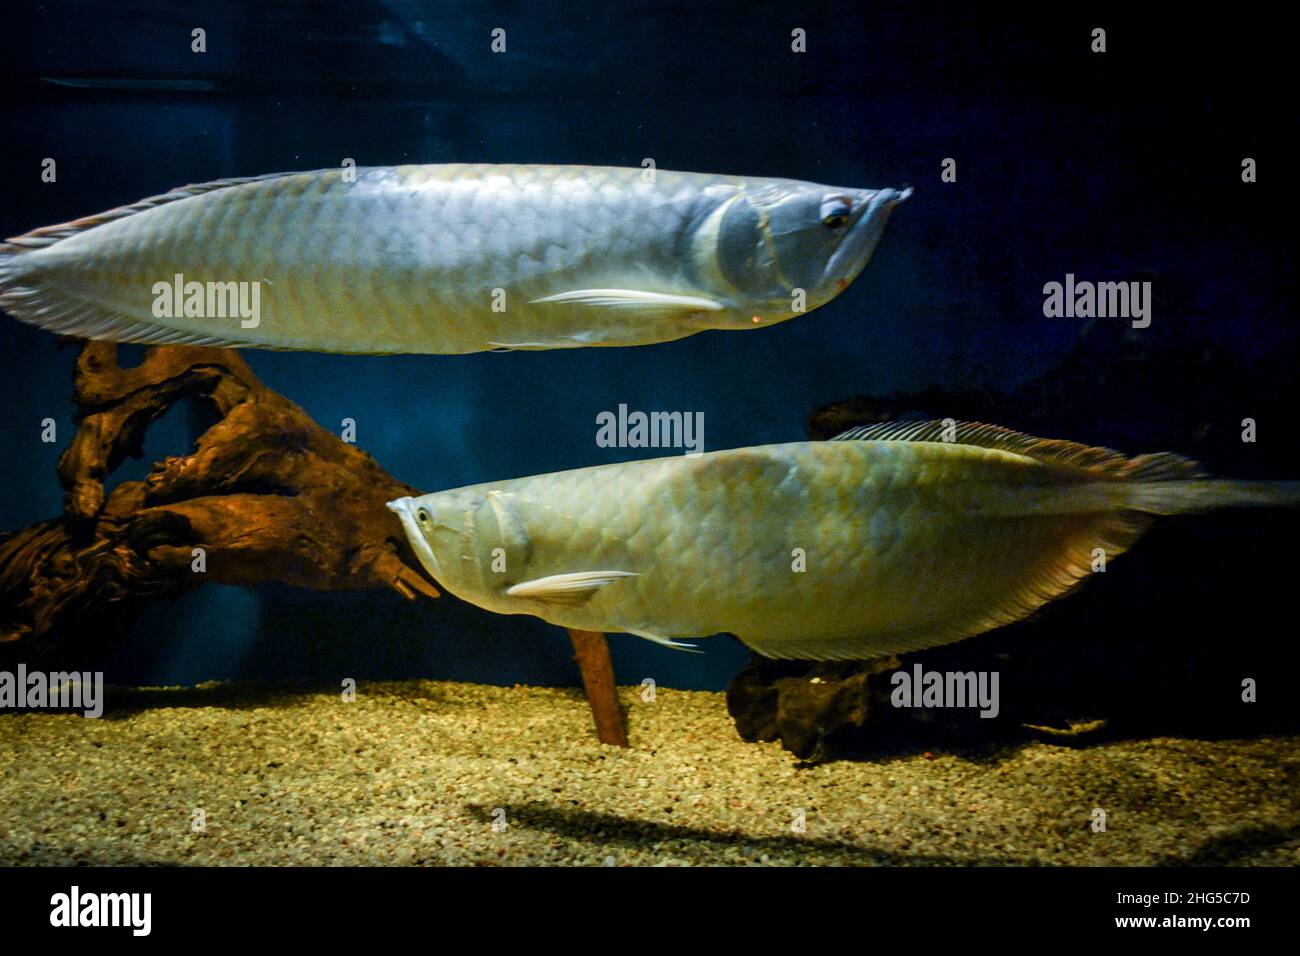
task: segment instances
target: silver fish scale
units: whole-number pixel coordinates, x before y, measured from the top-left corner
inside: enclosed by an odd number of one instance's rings
[[[0,305],[20,319],[62,334],[135,342],[176,342],[346,352],[451,354],[497,348],[558,348],[647,344],[678,339],[710,328],[747,329],[795,318],[789,294],[792,277],[801,279],[815,309],[852,282],[870,256],[893,206],[907,198],[909,190],[844,190],[855,205],[855,223],[843,232],[827,231],[817,210],[828,186],[784,180],[673,172],[608,167],[453,165],[360,168],[351,182],[340,169],[201,183],[71,223],[39,229],[0,245]],[[193,312],[192,288],[211,296],[228,283],[239,283],[248,315],[213,315],[211,305]],[[759,205],[733,218],[720,215],[742,193]],[[166,288],[181,275],[180,315]]]
[[[615,338],[650,341],[678,337],[689,330],[657,328],[655,319],[570,303],[529,304],[531,300],[587,288],[647,289],[673,294],[720,294],[692,287],[682,255],[682,234],[701,211],[705,188],[739,180],[660,171],[654,184],[642,183],[640,170],[576,167],[456,165],[362,169],[350,184],[338,169],[280,176],[211,189],[118,218],[23,256],[25,275],[71,300],[100,303],[114,314],[156,325],[255,344],[340,351],[470,352],[501,345],[583,344],[583,334],[600,343],[603,323],[613,323]],[[189,282],[260,282],[261,326],[245,330],[215,317],[152,317],[155,282],[170,282],[177,273]],[[506,291],[506,312],[491,311],[495,289]],[[645,332],[616,327],[640,321]]]
[[[504,613],[533,613],[561,626],[608,631],[637,631],[679,639],[729,631],[770,653],[787,646],[818,654],[816,642],[880,634],[878,643],[851,643],[849,653],[870,655],[915,646],[918,628],[938,640],[954,632],[973,633],[995,621],[1022,616],[1087,572],[1087,548],[1106,539],[1121,552],[1127,539],[1107,513],[1039,510],[1030,503],[1036,490],[1068,489],[1079,474],[1006,451],[957,444],[849,441],[787,444],[611,465],[484,485],[426,496],[432,507],[469,507],[493,490],[503,495],[529,538],[527,567],[511,569],[508,582],[487,574],[465,581],[443,581],[451,590],[481,606]],[[505,594],[508,585],[569,573],[631,572],[598,588],[582,603],[557,603]],[[807,570],[795,570],[795,549],[802,549]]]
[[[869,469],[859,470],[862,450],[799,444],[715,453],[698,459],[672,458],[601,467],[475,487],[474,492],[505,491],[528,531],[533,556],[524,576],[536,578],[582,570],[631,570],[639,576],[610,584],[581,607],[542,614],[560,624],[609,630],[638,629],[685,636],[756,627],[770,636],[782,617],[805,627],[809,615],[823,612],[818,602],[863,584],[876,560],[887,562],[898,545],[912,545],[900,531],[914,505],[910,483],[900,481],[904,493],[882,498],[872,491],[890,483],[881,473],[899,469],[919,473],[914,457],[886,452]],[[809,572],[793,572],[794,548],[805,549]],[[522,610],[497,595],[497,610]]]

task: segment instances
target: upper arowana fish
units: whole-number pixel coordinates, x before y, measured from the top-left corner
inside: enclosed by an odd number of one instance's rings
[[[0,306],[21,320],[66,335],[123,342],[241,346],[354,353],[441,353],[647,344],[678,339],[706,329],[750,329],[783,321],[828,302],[856,278],[872,254],[893,207],[908,197],[910,190],[841,188],[788,180],[607,167],[453,164],[380,167],[279,174],[187,186],[141,202],[10,239],[0,247]],[[257,305],[236,315],[235,297]]]
[[[948,422],[894,422],[854,429],[828,441],[779,444],[602,466],[477,485],[390,502],[423,566],[445,589],[478,606],[501,613],[528,613],[567,628],[634,634],[677,647],[679,639],[728,632],[769,658],[867,659],[954,642],[1024,617],[1080,584],[1093,572],[1099,552],[1111,558],[1130,548],[1156,516],[1226,507],[1300,505],[1300,483],[1211,480],[1194,461],[1166,452],[1129,458],[1107,449],[1031,437],[995,426]]]

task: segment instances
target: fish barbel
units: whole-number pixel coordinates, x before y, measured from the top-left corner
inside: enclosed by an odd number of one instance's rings
[[[750,329],[783,321],[828,302],[858,276],[874,250],[891,211],[911,190],[840,188],[787,180],[606,167],[453,164],[365,168],[289,173],[192,185],[128,206],[10,239],[0,247],[0,305],[18,319],[62,334],[121,342],[238,346],[357,353],[441,353],[647,344],[681,338],[706,329]]]
[[[790,443],[610,465],[478,485],[389,502],[426,570],[450,592],[489,611],[532,614],[570,629],[631,633],[675,647],[680,639],[730,632],[761,655],[799,659],[866,659],[949,643],[1022,618],[1086,580],[1100,553],[1113,558],[1135,543],[1155,516],[1227,507],[1300,505],[1300,482],[1225,481],[1208,478],[1194,461],[1165,453],[1130,458],[1106,449],[1030,437],[998,427],[947,422],[892,422],[852,430],[831,441]]]

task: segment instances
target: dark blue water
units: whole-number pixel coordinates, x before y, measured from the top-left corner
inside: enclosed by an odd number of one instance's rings
[[[1279,149],[1295,114],[1269,103],[1282,63],[1258,35],[1230,25],[1123,20],[1096,6],[1044,19],[906,4],[837,4],[796,11],[750,4],[310,3],[182,3],[43,3],[14,9],[0,44],[3,97],[0,228],[6,236],[98,211],[190,182],[292,169],[449,161],[634,165],[651,156],[661,168],[781,176],[859,187],[914,185],[915,196],[897,211],[871,266],[841,297],[807,317],[751,334],[710,333],[655,347],[457,356],[365,357],[245,352],[256,373],[330,429],[354,418],[358,443],[395,476],[426,490],[641,457],[643,452],[597,447],[595,415],[617,408],[702,411],[708,449],[799,439],[812,408],[856,394],[941,388],[995,394],[1035,379],[1077,343],[1081,322],[1043,317],[1043,284],[1071,273],[1096,280],[1153,278],[1157,304],[1144,346],[1205,348],[1281,383],[1296,360],[1294,241],[1279,241],[1278,223],[1294,222],[1295,203]],[[112,681],[185,682],[227,677],[433,676],[496,682],[574,683],[565,634],[532,618],[493,616],[450,599],[412,604],[379,592],[330,594],[208,586],[181,600],[153,606],[108,666]],[[6,459],[0,529],[55,516],[62,504],[53,466],[73,434],[69,396],[75,348],[7,318],[0,320],[0,438]],[[1207,387],[1190,366],[1181,395],[1162,380],[1115,410],[1094,394],[1077,395],[1081,433],[1056,436],[1144,451],[1165,448],[1159,417]],[[721,688],[747,657],[730,637],[705,642],[706,656],[679,655],[626,635],[610,639],[620,681]],[[1224,429],[1248,414],[1269,423],[1271,440],[1293,435],[1296,391],[1282,388],[1247,409],[1226,404],[1214,411]],[[154,458],[188,449],[194,425],[176,413],[153,428],[142,459],[121,474],[141,478]],[[1108,53],[1090,54],[1088,30],[1111,21]],[[1260,182],[1242,184],[1240,162],[1260,157]],[[39,442],[40,420],[59,421],[57,445]],[[1101,343],[1130,334],[1121,319],[1096,333]],[[58,160],[58,183],[40,183],[43,158]],[[207,53],[190,52],[190,29],[207,30]],[[489,51],[492,28],[507,29],[507,53]],[[808,53],[790,52],[793,27],[807,30]],[[939,181],[943,158],[957,159],[957,182]],[[1252,461],[1213,463],[1245,475]]]

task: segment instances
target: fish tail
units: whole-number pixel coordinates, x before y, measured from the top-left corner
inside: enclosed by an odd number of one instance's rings
[[[69,292],[57,283],[48,281],[43,267],[33,258],[36,251],[53,243],[30,247],[19,239],[0,244],[0,309],[22,322],[56,334],[83,339],[147,345],[206,345],[222,347],[253,344],[246,340],[228,335],[216,336],[170,327],[122,313],[84,293]]]
[[[1249,481],[1206,479],[1168,480],[1134,484],[1129,490],[1129,504],[1134,510],[1155,515],[1174,515],[1202,512],[1221,508],[1244,507],[1300,507],[1300,481]]]
[[[1111,474],[1122,481],[1116,505],[1122,509],[1160,516],[1197,513],[1231,507],[1300,507],[1300,481],[1260,481],[1219,479],[1210,476],[1198,462],[1173,453],[1158,453],[1137,456],[1122,463]]]
[[[263,180],[277,179],[285,173],[223,180],[186,186],[131,204],[72,221],[39,228],[0,243],[0,309],[23,322],[54,333],[88,339],[141,344],[241,345],[252,344],[241,339],[217,337],[168,327],[116,310],[89,291],[57,278],[58,267],[52,264],[45,251],[57,248],[61,242],[105,224],[204,193]]]
[[[0,242],[0,288],[8,287],[16,277],[16,265],[14,260],[23,250],[18,246],[9,242]]]
[[[31,274],[25,254],[30,250],[14,241],[0,242],[0,308],[22,321],[36,325],[42,325],[36,314],[41,310],[32,308],[32,300],[40,298],[40,287]]]
[[[102,304],[68,295],[44,281],[41,268],[33,256],[35,251],[53,244],[51,240],[39,244],[25,242],[21,238],[0,244],[0,308],[18,320],[54,333],[90,339],[106,339],[112,341],[131,341],[142,329],[141,324],[110,312]]]

